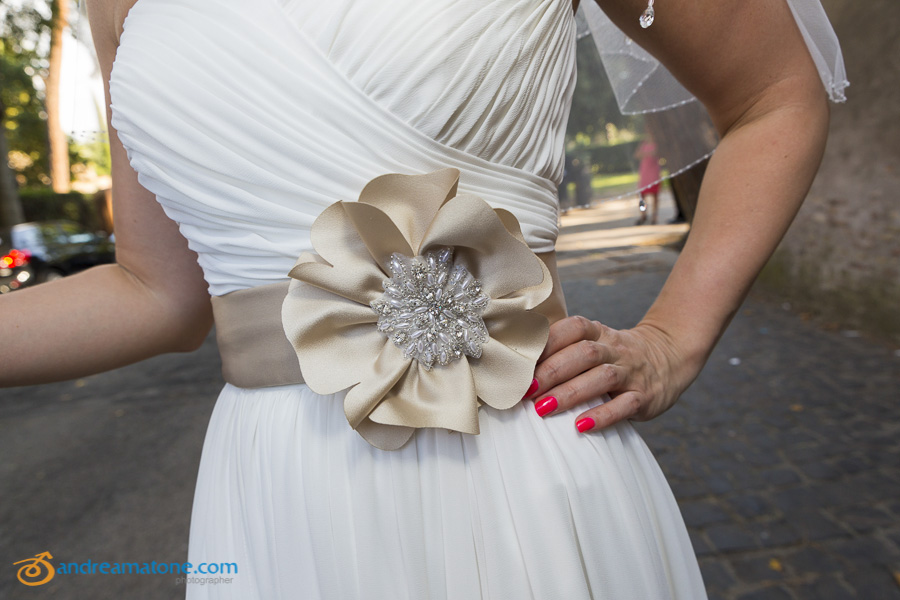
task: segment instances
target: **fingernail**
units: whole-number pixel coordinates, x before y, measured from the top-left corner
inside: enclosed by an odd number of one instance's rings
[[[588,417],[580,420],[576,422],[576,426],[578,430],[582,433],[591,429],[595,426],[595,422],[593,418]]]
[[[541,400],[535,404],[535,408],[538,415],[542,417],[556,409],[558,405],[557,399],[551,396],[545,398]]]
[[[523,397],[523,400],[528,397],[532,395],[539,388],[539,384],[536,378],[534,378],[531,383],[527,391]]]

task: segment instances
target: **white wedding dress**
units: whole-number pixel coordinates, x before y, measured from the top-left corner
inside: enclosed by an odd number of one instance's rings
[[[384,172],[423,173],[449,166],[460,168],[459,192],[471,192],[519,217],[527,243],[537,252],[552,250],[557,234],[556,188],[563,170],[563,140],[575,79],[575,27],[570,0],[327,0],[138,0],[127,17],[110,83],[112,119],[142,185],[154,194],[197,253],[212,295],[283,280],[300,252],[311,249],[308,229],[318,214],[335,200],[355,200],[365,182]],[[215,407],[203,449],[190,532],[190,562],[236,562],[240,570],[230,583],[187,586],[187,597],[245,600],[316,599],[698,600],[707,596],[678,506],[657,463],[629,422],[585,436],[574,429],[575,410],[541,419],[529,400],[503,412],[482,406],[478,436],[423,428],[400,451],[379,451],[348,426],[340,394],[324,397],[301,384],[250,390],[225,385]]]

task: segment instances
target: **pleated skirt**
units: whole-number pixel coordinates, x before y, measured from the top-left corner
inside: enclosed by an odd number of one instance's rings
[[[695,555],[675,499],[653,455],[629,422],[586,435],[575,430],[574,419],[581,411],[604,402],[602,397],[572,410],[541,419],[529,399],[506,411],[481,407],[479,435],[421,428],[400,451],[383,451],[371,446],[349,427],[343,412],[343,393],[320,396],[303,384],[246,391],[228,384],[219,395],[205,439],[193,507],[189,552],[190,563],[235,563],[238,573],[210,579],[211,575],[194,575],[187,585],[187,600],[403,600],[559,600],[703,600],[706,596]]]

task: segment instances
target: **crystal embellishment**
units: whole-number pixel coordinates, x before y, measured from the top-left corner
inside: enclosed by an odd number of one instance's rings
[[[653,23],[655,18],[655,12],[653,6],[653,0],[649,0],[649,3],[647,8],[642,14],[639,20],[640,26],[645,29],[650,27]]]
[[[436,364],[445,365],[466,355],[475,358],[481,357],[483,343],[488,341],[488,333],[481,316],[491,298],[482,291],[481,284],[461,265],[452,263],[453,248],[445,247],[414,257],[393,252],[388,267],[393,277],[383,280],[384,295],[369,304],[378,316],[377,329],[388,336],[396,346],[404,351],[404,357],[418,360],[427,371]]]

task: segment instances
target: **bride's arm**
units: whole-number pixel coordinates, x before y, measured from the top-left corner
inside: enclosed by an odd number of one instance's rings
[[[93,268],[73,276],[0,296],[0,313],[7,315],[0,323],[0,365],[0,386],[12,386],[62,380],[113,369],[164,352],[195,350],[210,330],[212,320],[208,292],[194,253],[188,248],[175,223],[166,216],[152,194],[140,185],[114,129],[109,125],[110,136],[117,263]],[[105,86],[107,107],[109,103],[108,79],[118,43],[118,34],[126,6],[119,0],[88,1],[89,16]]]
[[[722,138],[706,171],[690,236],[661,293],[640,323],[634,329],[618,331],[577,316],[557,322],[551,329],[550,340],[535,375],[541,387],[532,396],[538,401],[550,395],[557,399],[559,412],[609,391],[614,400],[574,416],[576,422],[590,416],[598,429],[626,418],[649,419],[668,409],[697,375],[761,269],[788,228],[810,186],[824,151],[829,111],[826,92],[785,0],[657,0],[655,21],[647,31],[638,27],[638,17],[648,4],[643,0],[596,0],[618,26],[657,57],[707,108]]]

